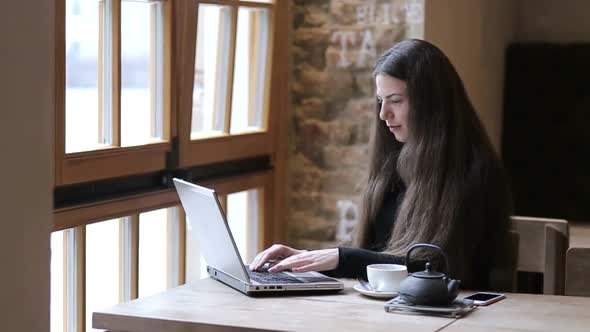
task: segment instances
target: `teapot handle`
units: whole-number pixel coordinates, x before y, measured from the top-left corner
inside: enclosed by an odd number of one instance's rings
[[[444,274],[448,276],[448,260],[447,256],[442,249],[438,246],[432,244],[422,243],[418,243],[411,246],[408,251],[405,258],[405,266],[409,266],[411,252],[415,249],[421,247],[429,248],[438,250],[443,257],[444,259],[444,265],[445,269]]]

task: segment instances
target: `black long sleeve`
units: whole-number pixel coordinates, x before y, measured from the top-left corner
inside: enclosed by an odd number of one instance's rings
[[[339,263],[338,268],[329,272],[329,274],[335,277],[352,278],[358,278],[367,279],[366,267],[371,264],[405,264],[405,257],[399,257],[384,253],[364,249],[344,247],[339,248]],[[424,269],[425,261],[415,261],[408,267],[410,272]]]
[[[353,278],[367,278],[366,271],[366,267],[371,264],[405,264],[405,257],[399,257],[380,252],[385,248],[390,237],[394,226],[395,216],[403,197],[405,188],[398,186],[397,190],[389,192],[384,199],[381,209],[376,219],[370,226],[369,234],[370,238],[370,250],[357,248],[343,247],[339,247],[339,264],[336,269],[328,272],[328,274],[336,277]],[[410,267],[410,271],[424,268],[424,262],[418,262]]]

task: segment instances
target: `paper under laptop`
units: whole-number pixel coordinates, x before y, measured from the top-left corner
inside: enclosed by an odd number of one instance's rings
[[[199,244],[201,252],[208,265],[207,270],[211,277],[247,295],[259,295],[273,293],[311,292],[335,292],[343,289],[343,284],[339,281],[317,272],[298,273],[286,272],[277,273],[259,272],[252,272],[244,265],[215,191],[211,189],[193,184],[189,182],[174,178],[174,183],[192,231],[190,233]]]

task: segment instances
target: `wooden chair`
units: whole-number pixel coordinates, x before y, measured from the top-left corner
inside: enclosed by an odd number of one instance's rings
[[[570,247],[566,254],[566,275],[565,294],[573,296],[590,296],[590,222],[569,222],[570,230]]]
[[[512,221],[514,228],[519,235],[519,246],[517,270],[527,272],[538,272],[543,274],[543,293],[548,294],[563,295],[565,282],[565,255],[569,239],[569,234],[568,221],[561,219],[537,218],[517,216],[512,216]]]
[[[590,247],[586,248],[578,247],[572,247],[567,250],[566,259],[565,286],[565,295],[576,296],[583,296],[590,297]]]

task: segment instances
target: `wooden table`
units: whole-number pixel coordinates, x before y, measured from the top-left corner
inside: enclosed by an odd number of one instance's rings
[[[516,294],[508,294],[508,298],[490,306],[476,309],[469,315],[460,319],[387,313],[383,309],[384,301],[368,298],[359,294],[351,288],[357,281],[345,280],[345,290],[338,294],[294,297],[250,298],[211,279],[205,279],[193,284],[180,286],[156,295],[120,304],[93,314],[93,327],[113,331],[143,332],[158,331],[228,331],[241,330],[256,331],[269,330],[292,331],[296,330],[315,331],[472,331],[588,331],[590,326],[590,298]]]

